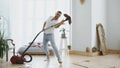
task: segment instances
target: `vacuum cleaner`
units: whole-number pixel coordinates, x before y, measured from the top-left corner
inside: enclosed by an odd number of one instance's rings
[[[13,49],[13,55],[10,60],[12,64],[24,64],[24,62],[31,62],[32,61],[32,56],[30,54],[26,53],[26,52],[31,46],[34,43],[35,40],[38,37],[39,34],[44,31],[43,30],[41,31],[35,36],[35,38],[32,40],[32,42],[29,44],[29,46],[24,50],[24,52],[22,53],[22,55],[15,55],[15,48]],[[71,17],[68,14],[64,14],[65,17],[67,18],[64,20],[64,22],[68,20],[69,26],[71,24]],[[56,23],[56,24],[45,29],[46,30],[55,26],[54,26],[57,25]],[[13,40],[11,40],[14,47],[15,47],[15,44],[13,43]],[[29,60],[26,59],[25,56],[27,56],[27,58],[29,57]],[[59,23],[58,24],[59,24]]]

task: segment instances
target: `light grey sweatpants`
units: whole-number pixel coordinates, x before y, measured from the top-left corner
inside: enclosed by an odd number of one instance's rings
[[[59,61],[61,59],[57,48],[54,41],[54,34],[46,34],[44,33],[43,41],[44,49],[48,60],[50,57],[48,49],[48,42],[50,41],[52,47],[54,52],[58,59]]]

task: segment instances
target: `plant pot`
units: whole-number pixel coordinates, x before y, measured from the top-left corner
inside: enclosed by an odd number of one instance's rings
[[[71,46],[69,45],[68,44],[68,49],[71,50]]]
[[[61,34],[62,39],[63,38],[66,38],[66,35],[65,34]]]
[[[6,58],[5,55],[6,57],[5,53],[1,59],[0,57],[0,63],[2,63],[6,62]]]

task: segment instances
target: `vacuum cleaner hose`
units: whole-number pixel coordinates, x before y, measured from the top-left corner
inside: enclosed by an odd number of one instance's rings
[[[32,60],[32,56],[30,54],[26,53],[21,56],[24,58],[24,62],[31,62]],[[28,60],[24,57],[28,56],[26,57],[30,59]]]

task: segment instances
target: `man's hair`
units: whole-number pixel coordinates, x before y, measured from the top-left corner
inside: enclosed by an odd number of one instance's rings
[[[60,11],[56,11],[61,14],[63,13]]]

